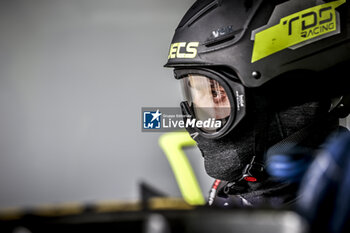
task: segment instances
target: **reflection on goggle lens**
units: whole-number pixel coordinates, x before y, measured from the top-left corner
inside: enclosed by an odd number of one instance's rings
[[[194,117],[198,120],[204,121],[208,119],[220,120],[222,123],[220,128],[222,128],[226,123],[231,112],[231,105],[226,91],[222,85],[218,81],[209,78],[202,75],[194,74],[189,74],[182,79],[182,85],[184,93],[185,99],[193,111]],[[209,132],[215,132],[219,130],[218,128],[208,127],[203,127],[202,130]]]

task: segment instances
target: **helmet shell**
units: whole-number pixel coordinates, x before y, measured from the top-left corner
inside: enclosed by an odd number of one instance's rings
[[[309,0],[205,0],[195,2],[185,15],[176,30],[171,44],[167,63],[164,67],[224,67],[233,71],[245,87],[259,87],[271,80],[282,77],[291,72],[306,71],[320,75],[331,70],[332,75],[340,75],[347,67],[350,61],[350,19],[349,4],[344,0],[331,1]]]

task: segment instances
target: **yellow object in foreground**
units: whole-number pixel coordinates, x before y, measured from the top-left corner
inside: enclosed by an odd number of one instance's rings
[[[191,138],[188,132],[170,132],[162,135],[159,140],[159,144],[162,149],[167,157],[176,179],[183,197],[186,202],[192,205],[203,205],[206,203],[199,185],[195,175],[191,166],[182,148],[188,146],[195,146],[196,142]]]

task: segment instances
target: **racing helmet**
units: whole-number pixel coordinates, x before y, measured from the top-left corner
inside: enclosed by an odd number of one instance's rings
[[[185,100],[181,105],[184,112],[196,119],[212,118],[219,123],[216,127],[204,127],[196,130],[207,138],[216,138],[224,136],[234,128],[246,116],[248,105],[246,95],[247,90],[254,90],[258,89],[276,92],[289,97],[303,95],[332,98],[338,97],[337,106],[345,107],[339,96],[347,96],[350,92],[347,83],[348,66],[350,65],[350,10],[349,3],[345,0],[328,1],[316,0],[200,0],[195,2],[185,15],[176,29],[169,51],[166,67],[174,68],[175,78],[180,79],[182,84]]]

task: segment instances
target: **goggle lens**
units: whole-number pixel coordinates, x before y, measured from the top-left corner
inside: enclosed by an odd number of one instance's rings
[[[206,121],[210,119],[213,120],[222,122],[220,128],[209,126],[201,128],[205,131],[209,133],[216,132],[226,124],[231,113],[231,105],[229,97],[224,87],[216,80],[210,78],[203,75],[195,74],[189,74],[184,77],[181,80],[184,97],[192,111],[192,113],[197,120]]]

